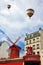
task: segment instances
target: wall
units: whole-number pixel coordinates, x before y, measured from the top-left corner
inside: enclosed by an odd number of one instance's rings
[[[24,61],[23,62],[23,58],[16,58],[12,59],[8,59],[0,60],[0,65],[23,65]]]

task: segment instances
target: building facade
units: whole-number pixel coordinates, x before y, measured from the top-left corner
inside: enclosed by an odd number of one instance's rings
[[[41,29],[38,30],[38,31],[28,34],[26,34],[24,46],[24,54],[28,53],[27,52],[27,47],[32,47],[33,53],[33,54],[37,54],[35,55],[39,54],[40,55],[41,65],[43,65],[43,30]]]
[[[0,45],[0,65],[41,65],[40,62],[40,55],[33,54],[33,52],[32,47],[28,47],[27,50],[26,56],[25,54],[23,57],[21,57],[19,56],[21,48],[16,45],[15,44],[9,47],[8,43],[5,41],[3,42],[1,42]],[[7,51],[8,51],[8,52],[7,53]]]
[[[4,41],[2,42],[0,42],[0,58],[8,58],[9,57],[8,53],[7,49],[8,51],[9,46],[8,42]]]

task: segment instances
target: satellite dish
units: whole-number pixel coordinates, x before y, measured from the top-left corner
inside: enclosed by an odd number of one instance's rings
[[[11,7],[10,3],[9,5],[8,3],[7,8],[10,9]]]
[[[27,15],[31,18],[33,16],[34,12],[34,10],[32,9],[27,9],[26,12],[27,10]]]

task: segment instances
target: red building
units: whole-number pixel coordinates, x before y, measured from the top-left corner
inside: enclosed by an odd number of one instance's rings
[[[40,56],[38,55],[34,55],[32,52],[32,48],[30,47],[27,48],[27,53],[24,57],[23,55],[23,58],[21,58],[19,57],[19,53],[21,48],[15,45],[13,45],[9,48],[10,50],[10,54],[8,55],[10,55],[8,59],[0,59],[0,65],[40,65]]]
[[[41,65],[40,62],[40,56],[38,55],[33,54],[32,51],[32,47],[28,47],[27,50],[27,52],[26,56],[23,57],[24,61],[24,65]]]

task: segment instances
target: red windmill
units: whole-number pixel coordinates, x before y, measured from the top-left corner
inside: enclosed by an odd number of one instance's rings
[[[0,32],[6,36],[9,42],[10,41],[12,43],[12,47],[11,45],[8,50],[9,52],[9,58],[18,58],[19,57],[19,53],[21,48],[19,46],[15,45],[20,39],[22,37],[18,37],[18,39],[14,42],[12,41],[4,31],[0,29]]]
[[[22,37],[18,37],[18,38],[14,43],[8,36],[7,38],[13,45],[9,47],[8,52],[9,50],[9,58],[18,58],[19,57],[19,53],[21,48],[19,46],[15,45],[20,39]]]

